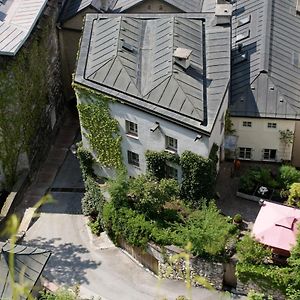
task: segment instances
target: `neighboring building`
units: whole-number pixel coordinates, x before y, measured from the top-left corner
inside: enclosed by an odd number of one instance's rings
[[[298,209],[282,205],[266,201],[264,201],[262,205],[253,227],[252,232],[256,240],[265,245],[272,248],[273,253],[287,257],[290,255],[290,251],[292,247],[296,245],[296,241],[298,232],[298,227],[300,224],[300,210]]]
[[[6,182],[6,188],[12,187],[14,174],[23,169],[32,168],[38,165],[38,161],[45,153],[51,141],[52,134],[56,128],[57,121],[62,113],[61,107],[62,99],[60,73],[59,48],[56,27],[56,22],[59,8],[54,0],[29,0],[25,1],[13,0],[0,1],[0,78],[1,82],[0,89],[0,138],[1,142],[0,153],[0,168],[6,176],[0,175],[1,180]]]
[[[110,115],[118,121],[122,141],[121,145],[123,161],[131,177],[146,172],[146,164],[144,154],[146,150],[165,151],[180,154],[188,150],[207,158],[214,143],[223,148],[224,122],[224,115],[228,105],[228,93],[230,77],[230,4],[222,7],[225,11],[219,13],[217,18],[214,13],[198,14],[186,14],[150,16],[95,15],[87,15],[85,24],[75,79],[76,86],[88,87],[91,92],[82,94],[78,93],[78,104],[96,103],[92,91],[113,97],[117,101],[109,101]],[[111,176],[111,169],[102,167],[100,175]],[[86,138],[86,132],[82,125],[84,147],[89,147],[89,142]],[[170,172],[180,173],[173,168]]]
[[[40,281],[40,277],[51,255],[52,252],[30,247],[19,245],[10,245],[9,243],[5,243],[1,248],[0,257],[0,299],[13,299],[13,287],[11,283],[12,276],[15,283],[20,285],[24,288],[26,288],[26,292],[34,297],[38,296],[38,292],[42,290],[42,287]],[[24,300],[31,298],[24,293],[17,299]],[[10,255],[13,255],[13,271],[9,264],[10,264]],[[19,292],[23,292],[20,289]]]
[[[279,162],[283,160],[291,160],[296,166],[300,167],[300,16],[295,0],[240,0],[233,3],[232,34],[232,63],[230,103],[229,107],[237,137],[236,154],[238,158],[250,160]],[[280,131],[286,131],[287,129],[295,134],[294,143],[285,143],[280,140]]]
[[[58,20],[59,24],[59,30],[60,46],[62,62],[62,71],[64,86],[64,92],[66,99],[70,100],[75,97],[74,92],[71,85],[72,81],[72,76],[75,72],[76,59],[79,48],[79,43],[82,33],[83,22],[84,18],[87,13],[97,13],[101,12],[118,13],[174,13],[203,12],[214,11],[216,0],[187,0],[183,1],[177,0],[137,0],[133,1],[123,0],[65,0]]]

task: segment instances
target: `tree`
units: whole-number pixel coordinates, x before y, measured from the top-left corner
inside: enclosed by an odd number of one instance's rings
[[[162,179],[159,181],[153,178],[146,175],[142,175],[134,179],[130,180],[129,185],[129,190],[128,195],[131,202],[133,202],[134,207],[139,211],[149,216],[156,216],[162,212],[164,204],[169,201],[179,196],[179,187],[177,181],[173,179]]]
[[[300,207],[300,183],[293,183],[290,188],[289,193],[288,201],[288,205]]]

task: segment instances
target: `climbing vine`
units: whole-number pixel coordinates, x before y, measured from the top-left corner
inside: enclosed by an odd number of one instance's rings
[[[80,117],[81,123],[85,131],[83,133],[88,140],[91,148],[95,153],[96,157],[96,161],[105,167],[111,167],[119,170],[123,169],[121,146],[121,137],[119,133],[118,121],[111,117],[109,106],[109,101],[113,101],[113,99],[102,94],[91,94],[89,91],[77,86],[76,91],[77,97],[80,99],[84,99],[85,102],[77,105]]]
[[[25,151],[30,154],[32,142],[35,137],[45,112],[45,108],[47,103],[47,75],[48,44],[49,26],[47,25],[41,31],[39,37],[32,40],[29,46],[23,46],[17,55],[12,59],[3,60],[1,64],[0,77],[0,139],[1,143],[0,152],[0,160],[2,164],[5,177],[5,187],[9,190],[14,183],[16,178],[18,161],[20,154]]]

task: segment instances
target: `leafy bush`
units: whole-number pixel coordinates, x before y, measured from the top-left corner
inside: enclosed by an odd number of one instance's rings
[[[216,177],[215,176],[215,172],[216,168],[215,164],[211,159],[207,159],[200,156],[189,151],[185,151],[182,155],[180,160],[182,168],[183,174],[183,179],[181,189],[181,197],[184,199],[189,200],[191,204],[195,207],[199,207],[201,198],[211,198],[214,194],[214,189]]]
[[[84,181],[86,180],[88,176],[93,176],[93,167],[92,167],[94,160],[92,154],[87,150],[83,148],[82,142],[79,142],[77,145],[76,155],[79,160],[80,166],[82,173]]]
[[[129,190],[128,194],[130,199],[134,206],[134,208],[150,217],[155,217],[163,211],[163,207],[166,202],[171,200],[175,198],[179,195],[179,187],[177,181],[173,179],[161,179],[159,182],[153,178],[146,175],[141,175],[134,179],[130,180],[129,185]]]
[[[127,193],[128,195],[129,186],[127,177],[125,173],[120,173],[115,180],[110,181],[109,184],[108,193],[109,191],[111,201],[115,204],[116,207],[128,206],[128,200]]]
[[[88,176],[85,182],[86,187],[86,191],[83,198],[82,199],[82,210],[84,215],[89,216],[90,216],[95,219],[101,211],[104,202],[104,198],[101,191],[100,187],[98,184],[92,177]]]
[[[242,216],[240,214],[236,214],[233,219],[235,223],[241,223],[243,220]]]
[[[264,300],[265,298],[265,297],[263,293],[260,293],[256,292],[252,290],[248,293],[247,298],[249,300]]]
[[[300,182],[300,171],[298,171],[295,167],[287,165],[284,165],[280,167],[280,179],[284,189],[289,189],[292,184],[298,182]]]
[[[239,186],[239,191],[243,192],[250,195],[254,193],[255,188],[257,184],[255,179],[250,172],[240,177]]]
[[[192,251],[195,255],[215,257],[225,253],[225,247],[227,242],[232,236],[235,226],[229,223],[226,218],[221,215],[214,202],[211,201],[209,204],[203,203],[201,209],[193,212],[189,217],[185,225],[179,227],[178,237],[180,238],[181,247],[185,245],[188,240],[192,243]]]
[[[288,202],[287,200],[288,205],[300,207],[300,183],[293,183],[290,188],[289,193]]]
[[[147,152],[146,150],[145,156],[147,164],[147,170],[151,176],[153,176],[160,180],[163,178],[166,178],[166,170],[167,162],[172,162],[177,164],[180,162],[178,154],[174,154],[169,152],[163,151],[159,152],[153,151],[148,150]]]
[[[248,234],[243,237],[243,238],[237,245],[237,252],[238,258],[241,263],[255,264],[255,265],[264,263],[272,257],[272,253],[270,249],[265,247],[261,244],[253,239],[249,234]]]
[[[99,234],[103,231],[102,228],[101,223],[99,219],[95,220],[95,221],[93,220],[89,221],[88,225],[90,228],[92,233],[96,235],[101,235]]]
[[[54,293],[48,291],[42,292],[39,298],[41,300],[78,300],[80,299],[77,292],[72,291],[65,289],[60,289]]]

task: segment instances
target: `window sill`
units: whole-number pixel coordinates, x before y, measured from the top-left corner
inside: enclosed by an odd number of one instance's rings
[[[177,150],[169,149],[167,148],[163,151],[173,154],[177,154]]]
[[[126,133],[126,136],[133,139],[137,140],[140,138],[136,135],[130,134],[131,133]]]
[[[140,166],[139,166],[132,164],[129,163],[129,167],[130,166],[136,169],[141,170]]]

